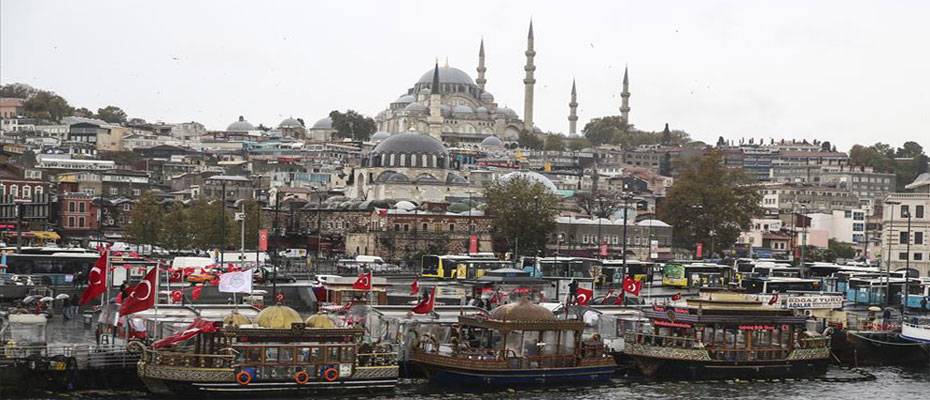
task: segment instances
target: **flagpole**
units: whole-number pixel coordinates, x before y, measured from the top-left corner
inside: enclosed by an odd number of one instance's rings
[[[157,322],[158,311],[159,297],[159,292],[158,287],[160,283],[160,268],[161,262],[159,261],[154,268],[156,269],[155,276],[155,282],[156,286],[154,290],[155,299],[154,303],[154,307],[156,319]],[[170,282],[169,284],[169,297],[170,295]],[[127,326],[128,324],[128,318],[127,320]],[[128,335],[127,338],[128,340]]]

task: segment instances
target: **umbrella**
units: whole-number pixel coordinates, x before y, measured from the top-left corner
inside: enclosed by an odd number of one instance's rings
[[[54,300],[54,298],[47,296],[45,297],[43,297],[38,301],[43,302],[50,302]]]
[[[56,296],[55,297],[56,300],[62,300],[70,298],[71,297],[67,294],[66,294],[63,293]]]
[[[32,295],[24,298],[22,301],[25,304],[30,304],[42,296],[35,295]]]

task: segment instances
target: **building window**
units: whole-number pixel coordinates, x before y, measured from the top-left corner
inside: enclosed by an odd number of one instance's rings
[[[78,222],[78,227],[83,228],[85,225],[85,218],[83,217],[79,217]]]
[[[422,230],[424,231],[428,231],[428,225],[427,223],[423,223],[422,226]]]
[[[914,232],[914,243],[915,245],[919,245],[923,244],[923,232]]]
[[[109,190],[110,195],[113,196],[118,195],[118,188],[116,187],[111,187]]]
[[[899,255],[899,260],[907,260],[908,258],[908,253],[904,252],[900,252]]]
[[[75,225],[75,218],[73,217],[68,217],[68,227],[74,227]]]
[[[400,225],[398,224],[394,224],[394,230],[395,232],[400,231]]]
[[[909,206],[907,205],[901,205],[900,208],[900,217],[903,218],[907,218],[909,214]]]
[[[916,261],[922,261],[923,255],[923,253],[919,252],[915,252],[913,255],[913,260]]]
[[[855,231],[860,232],[865,230],[865,227],[863,223],[854,223],[853,226],[853,231]]]
[[[84,213],[85,211],[85,203],[83,202],[79,202],[78,205],[79,212]]]
[[[35,189],[35,194],[37,197],[41,197],[43,195],[44,191],[43,187],[41,186],[36,186]],[[0,195],[2,195],[2,189],[0,189]]]
[[[403,226],[403,230],[404,232],[408,232],[409,230],[409,226],[408,224],[404,224]]]
[[[141,189],[132,189],[132,195],[135,197],[137,197],[141,195]]]
[[[899,244],[906,244],[908,241],[908,232],[899,232]]]
[[[32,195],[31,191],[31,187],[27,185],[24,185],[23,188],[23,198],[30,199],[31,199]]]
[[[455,225],[453,224],[449,224],[449,231],[452,232],[455,230]]]
[[[915,218],[923,218],[924,216],[924,206],[922,205],[916,205],[915,208]]]
[[[19,192],[18,189],[18,185],[11,185],[10,188],[10,195],[14,198],[18,197]]]
[[[68,211],[71,212],[75,212],[75,203],[73,202],[69,202],[68,205]]]

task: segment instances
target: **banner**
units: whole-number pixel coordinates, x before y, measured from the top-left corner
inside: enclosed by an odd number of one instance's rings
[[[219,276],[219,291],[229,293],[251,293],[252,289],[252,271],[242,271],[238,272],[228,272]]]
[[[829,296],[825,295],[821,296],[817,295],[807,295],[805,296],[791,296],[785,298],[784,308],[793,309],[839,309],[843,307],[844,303],[844,296]]]
[[[469,240],[469,251],[468,249],[469,254],[479,253],[478,252],[478,238],[476,234],[471,234]]]
[[[268,229],[259,229],[259,243],[258,241],[259,250],[263,252],[268,250]]]
[[[702,259],[703,253],[703,243],[699,242],[696,246],[696,258],[698,259]]]

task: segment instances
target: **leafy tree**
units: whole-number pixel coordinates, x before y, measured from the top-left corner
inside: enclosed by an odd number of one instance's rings
[[[558,213],[559,198],[540,183],[520,178],[515,178],[503,183],[495,181],[485,185],[486,212],[492,219],[492,233],[496,243],[506,243],[508,248],[500,250],[512,250],[515,246],[520,255],[535,255],[545,250],[547,238],[556,226],[555,218]]]
[[[26,99],[36,94],[38,90],[29,85],[21,83],[14,83],[6,85],[0,85],[0,97]]]
[[[219,248],[222,237],[223,224],[225,224],[226,244],[227,248],[237,248],[239,241],[239,229],[231,213],[223,207],[220,201],[209,202],[202,199],[193,202],[189,211],[191,228],[192,244],[195,248],[204,249]]]
[[[663,176],[671,176],[672,170],[672,162],[670,153],[666,151],[660,161],[659,166],[659,174]]]
[[[542,150],[544,146],[543,141],[536,135],[532,133],[524,131],[521,131],[518,138],[518,144],[522,147],[535,150]]]
[[[856,251],[851,244],[837,241],[833,239],[829,239],[828,244],[828,248],[833,254],[837,258],[853,259],[856,255]]]
[[[583,137],[578,137],[576,138],[572,138],[567,141],[567,145],[568,149],[574,151],[579,151],[591,147],[591,143],[587,139]]]
[[[831,144],[829,141],[825,141],[821,143],[821,151],[826,152],[830,152],[832,148]]]
[[[895,171],[894,160],[894,152],[889,144],[877,143],[871,146],[854,145],[849,152],[849,162],[851,165],[872,167],[876,171],[889,173]]]
[[[724,136],[719,136],[716,145],[716,147],[722,147],[726,146],[726,140],[722,137]]]
[[[667,124],[662,132],[656,132],[640,131],[627,124],[618,116],[608,116],[593,119],[584,127],[583,132],[586,138],[594,145],[609,144],[619,145],[624,148],[631,148],[643,145],[655,145],[676,146],[691,143],[690,136],[686,132],[678,130],[670,130]]]
[[[163,248],[172,251],[188,250],[192,248],[193,233],[190,221],[191,214],[190,210],[180,203],[174,203],[168,209],[163,217],[165,221],[171,222],[162,224],[159,236],[159,242]]]
[[[621,133],[626,131],[628,127],[627,123],[619,116],[606,116],[608,117],[595,118],[588,122],[585,126],[582,131],[585,137],[592,145],[597,146],[616,143]]]
[[[96,115],[90,110],[84,107],[79,107],[81,108],[74,109],[72,114],[77,117],[92,118]]]
[[[674,227],[674,242],[677,247],[693,249],[698,242],[704,242],[704,249],[721,251],[730,248],[736,241],[741,231],[749,228],[753,216],[761,214],[761,194],[742,171],[724,167],[722,154],[716,150],[701,157],[697,157],[684,163],[678,177],[658,210],[660,218]]]
[[[340,138],[349,138],[355,140],[362,141],[366,140],[376,131],[377,127],[375,121],[371,118],[360,114],[352,110],[348,110],[344,113],[334,110],[328,115],[332,120],[332,127],[336,130],[335,135]]]
[[[139,199],[133,208],[130,215],[130,221],[125,230],[127,234],[134,243],[146,245],[156,245],[160,244],[160,235],[163,221],[167,221],[164,217],[162,208],[153,192],[147,190]]]
[[[564,151],[565,147],[562,136],[557,134],[551,134],[546,136],[544,147],[543,149],[547,151]]]
[[[895,157],[902,158],[910,158],[917,157],[924,154],[924,151],[921,145],[913,141],[907,141],[901,147],[897,149],[895,153]]]
[[[25,112],[27,116],[35,118],[50,119],[55,121],[59,121],[64,117],[72,115],[73,109],[64,98],[50,91],[39,91],[26,100],[24,106]]]
[[[123,110],[116,106],[110,105],[105,107],[98,109],[96,117],[107,122],[119,124],[127,122],[127,114]]]

